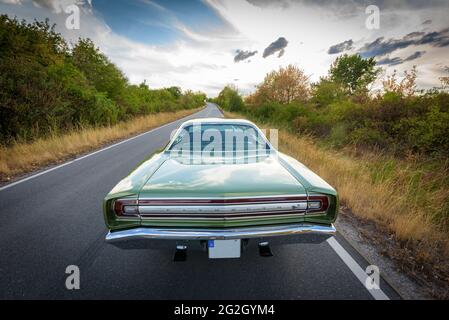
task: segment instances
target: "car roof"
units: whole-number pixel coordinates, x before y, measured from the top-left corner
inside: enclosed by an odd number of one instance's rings
[[[273,148],[270,143],[269,141],[257,126],[257,125],[250,121],[245,119],[235,119],[213,118],[196,118],[198,119],[193,119],[186,121],[181,125],[176,133],[172,138],[171,142],[167,145],[166,150],[170,149],[176,136],[180,133],[179,132],[189,125],[202,124],[239,124],[252,126],[256,130],[262,133],[262,135],[270,147],[271,148]]]
[[[244,124],[253,126],[257,127],[255,124],[248,120],[244,119],[233,119],[213,118],[199,118],[197,119],[193,119],[185,122],[180,126],[183,127],[193,124],[199,124],[197,123],[204,124]]]

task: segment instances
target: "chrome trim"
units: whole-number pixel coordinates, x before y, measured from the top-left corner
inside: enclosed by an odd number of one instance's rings
[[[211,197],[175,197],[177,198],[169,197],[146,198],[144,197],[138,199],[140,200],[168,200],[166,201],[173,200],[212,200],[233,199],[247,199],[268,198],[278,198],[299,197],[306,197],[309,195],[305,194],[285,194],[281,195],[268,195],[246,196],[233,196]]]
[[[306,234],[317,234],[333,236],[337,231],[333,225],[327,226],[307,224],[296,224],[294,225],[262,226],[258,227],[250,227],[221,229],[183,228],[173,228],[169,227],[159,228],[145,228],[143,227],[119,231],[109,232],[106,237],[106,241],[110,243],[129,240],[144,239],[186,240],[212,240],[217,239],[221,240],[236,239],[262,238],[280,236]]]
[[[133,222],[134,223],[139,222],[139,216],[116,216],[117,221],[129,222]]]
[[[273,213],[281,211],[305,211],[307,208],[307,201],[297,201],[299,202],[279,203],[249,204],[223,205],[190,205],[186,206],[170,205],[163,206],[157,205],[138,205],[138,211],[141,215],[150,214],[218,214],[248,214],[260,212],[273,212]]]
[[[207,222],[212,220],[227,221],[249,220],[256,219],[275,219],[297,217],[305,217],[305,211],[300,213],[279,214],[273,215],[253,214],[235,217],[230,215],[222,216],[215,216],[213,215],[205,217],[203,216],[191,216],[187,217],[177,216],[166,216],[162,215],[154,216],[141,216],[141,221],[152,220],[162,221],[169,220],[183,220],[187,221],[192,220],[198,220]]]

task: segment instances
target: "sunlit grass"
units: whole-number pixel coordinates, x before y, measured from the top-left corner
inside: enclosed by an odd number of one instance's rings
[[[7,180],[11,177],[67,158],[99,147],[104,144],[136,134],[162,125],[191,114],[199,110],[184,110],[173,112],[159,113],[135,118],[129,121],[123,122],[113,126],[85,128],[61,135],[53,135],[43,139],[39,139],[31,143],[17,143],[11,146],[5,147],[0,147],[0,176],[3,180]]]

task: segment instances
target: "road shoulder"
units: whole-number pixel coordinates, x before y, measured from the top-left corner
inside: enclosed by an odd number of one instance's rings
[[[408,300],[417,299],[424,300],[433,298],[424,287],[405,273],[404,270],[400,270],[395,262],[386,255],[386,251],[381,242],[375,240],[379,235],[374,226],[361,221],[353,215],[345,208],[341,208],[339,216],[336,225],[338,232],[360,255],[364,257],[369,264],[378,266],[381,272],[383,278],[390,286],[394,288],[403,299]]]

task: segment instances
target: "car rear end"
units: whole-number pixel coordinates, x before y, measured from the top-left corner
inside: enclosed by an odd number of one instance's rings
[[[268,243],[272,245],[295,243],[320,243],[335,234],[334,222],[339,199],[333,194],[310,194],[306,193],[299,194],[241,197],[222,197],[204,198],[200,197],[156,198],[147,196],[112,199],[105,204],[107,215],[114,221],[106,238],[107,242],[124,249],[167,248],[185,248],[213,252],[214,248],[225,243],[238,245],[238,256],[241,249]]]
[[[240,250],[252,245],[262,245],[284,243],[320,243],[335,234],[334,222],[338,211],[338,196],[333,188],[298,162],[274,150],[263,137],[262,149],[257,149],[255,154],[228,152],[219,153],[211,159],[204,156],[204,149],[197,155],[190,144],[197,129],[190,127],[183,138],[179,131],[165,151],[146,162],[110,192],[104,202],[104,212],[107,225],[110,231],[106,237],[107,242],[125,249],[174,247],[207,250],[211,258],[220,257],[235,257],[240,255]],[[249,123],[237,124],[221,121],[216,124],[206,123],[210,127],[224,127],[234,131],[244,127],[250,127]],[[181,146],[186,140],[189,146],[187,155],[171,152],[171,146]],[[261,134],[255,128],[252,132],[255,141]]]

